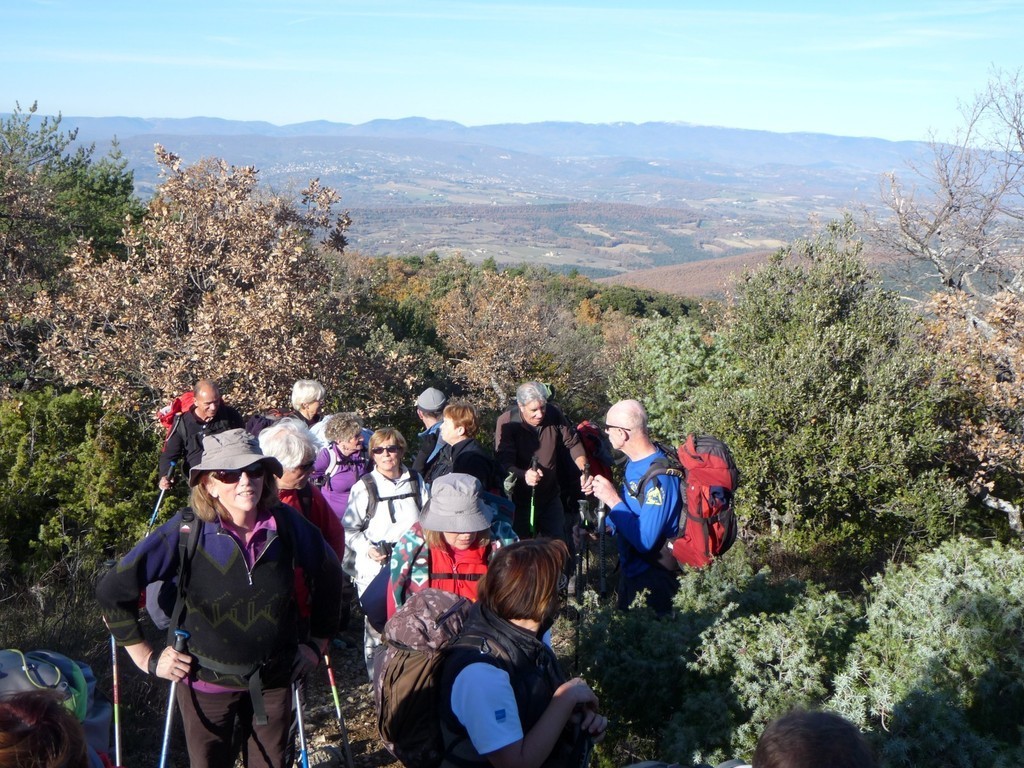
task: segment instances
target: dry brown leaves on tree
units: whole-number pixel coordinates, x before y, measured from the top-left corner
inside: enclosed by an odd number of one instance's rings
[[[156,154],[166,177],[143,220],[128,226],[123,237],[129,253],[124,261],[97,253],[85,242],[71,250],[67,292],[40,297],[35,311],[51,322],[54,330],[42,349],[48,363],[66,384],[100,390],[108,401],[149,406],[191,386],[198,377],[218,378],[227,398],[245,410],[276,405],[297,377],[317,378],[329,388],[339,386],[362,361],[358,354],[341,354],[332,297],[326,292],[331,280],[325,261],[311,242],[311,232],[327,230],[325,246],[343,248],[347,216],[333,217],[330,207],[338,201],[336,193],[314,182],[303,192],[303,210],[277,197],[258,194],[256,169],[231,167],[222,161],[205,160],[183,169],[179,158],[159,147]]]

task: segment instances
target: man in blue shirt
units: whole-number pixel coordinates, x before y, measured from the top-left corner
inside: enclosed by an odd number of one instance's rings
[[[594,476],[584,488],[584,492],[591,492],[610,509],[606,519],[609,530],[617,535],[620,556],[621,578],[618,594],[618,609],[627,610],[637,595],[644,590],[648,591],[646,604],[659,616],[671,613],[672,599],[678,588],[676,573],[659,564],[659,554],[668,540],[676,535],[684,499],[681,478],[671,474],[658,474],[639,487],[640,482],[651,465],[663,455],[648,434],[647,415],[641,403],[635,400],[624,400],[616,403],[608,411],[604,427],[613,448],[625,454],[628,460],[625,469],[622,496],[614,485],[604,477]]]

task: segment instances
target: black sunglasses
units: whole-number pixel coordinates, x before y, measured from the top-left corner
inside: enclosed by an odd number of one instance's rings
[[[401,453],[402,449],[399,445],[388,445],[386,446],[379,446],[372,449],[372,454],[376,455],[380,455],[384,453],[393,454]]]
[[[250,479],[262,478],[264,474],[263,462],[257,462],[243,468],[235,470],[213,470],[212,475],[219,481],[226,484],[233,484],[238,483],[243,473],[247,475]]]
[[[603,430],[606,432],[613,429],[620,429],[628,434],[631,430],[631,428],[627,428],[619,426],[605,423],[603,426]]]

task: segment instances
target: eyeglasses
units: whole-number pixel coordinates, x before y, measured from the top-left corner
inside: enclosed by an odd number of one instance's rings
[[[247,475],[250,479],[261,479],[264,474],[264,468],[262,462],[257,462],[243,468],[235,470],[216,470],[211,473],[218,481],[227,484],[233,484],[238,483],[243,473]]]
[[[399,454],[403,449],[397,445],[390,445],[386,446],[379,446],[372,449],[372,455],[380,455],[384,453],[393,454]]]
[[[604,424],[603,429],[606,433],[613,429],[618,429],[628,434],[631,430],[631,428],[627,428],[615,425],[609,424]]]
[[[315,461],[311,461],[300,465],[297,468],[302,471],[307,472],[312,471]]]

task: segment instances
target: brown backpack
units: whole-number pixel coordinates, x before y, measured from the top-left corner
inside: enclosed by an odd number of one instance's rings
[[[428,588],[412,595],[387,622],[384,631],[384,643],[375,650],[374,669],[374,689],[380,738],[390,753],[409,768],[433,768],[441,763],[445,752],[439,716],[440,682],[445,648],[458,637],[471,606],[470,600],[438,589]]]

